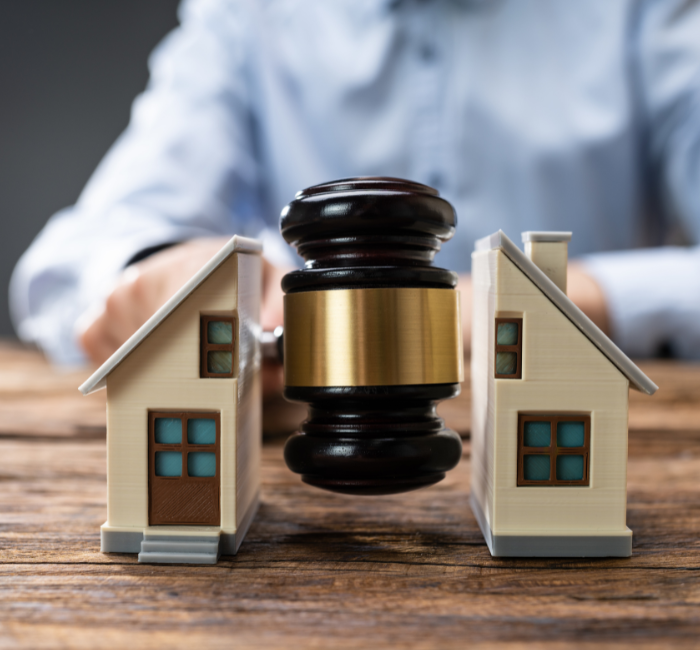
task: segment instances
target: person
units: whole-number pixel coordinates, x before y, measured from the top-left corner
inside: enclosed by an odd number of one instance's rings
[[[276,231],[279,211],[299,189],[332,179],[360,175],[392,175],[434,185],[455,207],[460,221],[455,236],[438,255],[436,265],[460,271],[466,344],[470,329],[470,255],[475,240],[500,228],[517,241],[523,230],[573,230],[568,294],[628,355],[653,356],[662,351],[684,358],[700,358],[700,94],[700,3],[687,0],[590,0],[574,3],[538,0],[189,0],[180,7],[180,25],[151,55],[149,88],[134,102],[130,125],[101,163],[75,205],[55,215],[18,263],[11,282],[11,308],[20,337],[38,343],[56,363],[103,362],[234,233],[262,237],[265,248],[263,327],[282,323],[280,276],[297,262]]]

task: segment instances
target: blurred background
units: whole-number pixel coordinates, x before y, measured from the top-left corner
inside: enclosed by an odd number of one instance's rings
[[[3,3],[0,15],[0,338],[16,337],[8,313],[8,283],[17,260],[53,213],[74,203],[88,178],[108,148],[128,123],[131,101],[144,88],[148,78],[147,57],[151,50],[176,24],[177,0],[23,0]]]

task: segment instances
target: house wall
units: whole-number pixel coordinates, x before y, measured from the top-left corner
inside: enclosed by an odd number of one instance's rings
[[[147,411],[157,409],[200,410],[219,411],[221,420],[220,461],[221,491],[220,495],[221,527],[224,532],[235,532],[237,520],[236,485],[237,480],[236,449],[237,396],[240,391],[238,378],[203,379],[199,377],[199,330],[201,313],[238,314],[237,288],[240,258],[255,258],[259,268],[260,256],[234,253],[217,269],[148,337],[110,374],[107,380],[108,478],[108,527],[142,529],[148,525],[148,458]],[[241,339],[240,325],[243,319],[245,347],[247,351],[245,377],[249,376],[250,355],[258,349],[250,343],[251,313],[248,308],[245,319],[239,318],[239,351]]]
[[[244,519],[256,502],[260,488],[260,468],[261,462],[262,408],[259,341],[260,305],[262,293],[261,278],[262,261],[260,255],[238,255],[238,275],[239,355],[237,428],[236,445],[236,487],[237,493],[236,528],[245,524]]]
[[[622,534],[626,532],[626,491],[628,380],[539,290],[501,251],[489,251],[474,254],[475,294],[475,324],[481,345],[475,383],[488,385],[475,401],[479,461],[475,463],[483,467],[475,476],[485,512],[494,535],[533,534]],[[517,424],[519,412],[540,413],[591,413],[590,487],[517,487]],[[522,317],[523,321],[522,380],[495,379],[493,369],[495,317]]]
[[[486,253],[473,253],[472,258],[472,271],[473,293],[471,367],[472,399],[471,462],[472,479],[471,484],[472,498],[478,502],[488,525],[493,529],[494,486],[493,481],[494,474],[495,410],[494,357],[492,352],[494,348],[494,332],[493,323],[495,308],[496,257]]]

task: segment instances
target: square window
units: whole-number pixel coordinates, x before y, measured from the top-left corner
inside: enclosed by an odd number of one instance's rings
[[[180,418],[163,418],[159,417],[155,418],[154,427],[155,442],[159,444],[180,444],[182,441],[182,422]]]
[[[232,344],[233,340],[233,325],[231,321],[218,321],[210,320],[207,324],[207,342],[211,344]]]
[[[232,353],[225,351],[214,351],[207,353],[207,372],[215,375],[219,374],[224,375],[230,375],[232,372]]]
[[[182,475],[182,453],[174,451],[155,451],[155,475],[161,477],[178,477]]]
[[[583,455],[567,455],[557,455],[556,464],[556,478],[560,481],[582,481],[584,473],[584,459]]]
[[[497,327],[497,345],[518,345],[518,324],[515,322],[500,322]]]
[[[208,418],[192,418],[187,420],[187,438],[189,444],[203,445],[216,444],[216,420]]]
[[[557,445],[560,447],[583,447],[585,442],[585,425],[583,421],[561,421],[557,423]]]
[[[512,375],[517,373],[517,354],[513,352],[497,352],[496,359],[496,375]]]
[[[551,443],[551,423],[547,421],[526,421],[524,425],[524,447],[550,447]]]
[[[517,463],[517,485],[524,487],[530,486],[573,487],[590,485],[591,416],[587,414],[574,415],[570,414],[522,414],[518,415],[517,444],[518,448]]]
[[[187,460],[188,476],[193,477],[212,477],[216,476],[216,454],[212,452],[189,452]]]
[[[550,455],[525,455],[523,469],[525,480],[532,481],[545,481],[549,480],[551,471],[550,468]]]

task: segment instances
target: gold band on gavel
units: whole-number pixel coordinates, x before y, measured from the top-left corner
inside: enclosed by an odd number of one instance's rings
[[[459,294],[456,290],[415,288],[380,288],[372,289],[312,291],[285,295],[284,340],[284,369],[286,385],[300,387],[360,386],[386,386],[457,383],[463,380],[463,365]]]

